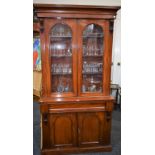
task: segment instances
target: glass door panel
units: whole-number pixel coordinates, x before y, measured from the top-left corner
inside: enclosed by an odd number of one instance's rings
[[[73,71],[72,48],[72,33],[71,29],[68,25],[59,23],[52,27],[50,34],[50,49],[51,67],[51,86],[52,84],[51,91],[53,93],[64,93],[73,92]]]
[[[102,27],[98,25],[94,24],[90,24],[86,26],[83,32],[83,36],[82,59],[82,83],[81,92],[84,93],[102,93],[103,91],[103,53],[104,55],[103,48],[103,42],[104,36]]]

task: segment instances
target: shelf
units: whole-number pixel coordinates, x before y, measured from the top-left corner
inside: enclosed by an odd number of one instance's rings
[[[82,72],[83,75],[91,75],[102,74],[102,72],[85,72],[87,73]]]
[[[94,38],[103,38],[104,37],[103,34],[89,34],[87,35],[83,35],[83,38],[91,38],[89,37]]]
[[[53,73],[51,72],[52,75],[72,75],[72,73]]]
[[[103,51],[102,47],[101,49],[92,48],[92,46],[89,50],[89,47],[85,47],[86,45],[83,47],[83,51]]]
[[[50,56],[53,58],[72,58],[72,54],[71,56]]]
[[[102,55],[83,55],[83,58],[87,58],[91,57],[96,58],[102,58],[104,56]]]
[[[72,38],[72,36],[49,36],[53,39],[54,38]]]
[[[103,36],[83,36],[83,38],[103,38]]]
[[[91,91],[93,92],[89,91],[86,91],[81,93],[102,93],[104,91],[93,91],[95,92]]]
[[[97,81],[89,79],[87,79],[85,80],[92,84],[98,84],[103,83],[99,80]]]

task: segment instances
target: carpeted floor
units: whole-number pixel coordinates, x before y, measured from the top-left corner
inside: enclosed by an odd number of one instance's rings
[[[77,154],[80,155],[121,155],[121,113],[119,109],[113,111],[112,128],[112,138],[111,140],[113,149],[112,152],[107,152],[93,153]],[[33,111],[33,155],[41,155],[40,150],[40,115],[39,104],[36,102],[34,102]]]

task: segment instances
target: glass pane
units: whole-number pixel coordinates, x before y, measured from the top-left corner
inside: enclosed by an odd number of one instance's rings
[[[102,92],[103,72],[103,32],[102,27],[99,26],[94,24],[91,24],[87,26],[83,32],[83,58],[82,81],[82,86],[81,90],[84,94],[84,92],[89,92],[93,93],[98,92]]]
[[[73,91],[72,68],[72,46],[72,33],[70,27],[67,26],[69,25],[61,24],[57,24],[51,29],[50,38],[50,47],[51,65],[51,79],[52,79],[51,83],[52,87],[51,91],[54,92],[62,93],[71,92]]]

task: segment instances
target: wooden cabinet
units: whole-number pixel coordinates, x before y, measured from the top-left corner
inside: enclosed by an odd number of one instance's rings
[[[111,61],[112,37],[112,32],[113,22],[116,12],[120,8],[116,7],[86,6],[52,5],[48,5],[34,4],[34,11],[40,23],[41,50],[42,64],[42,95],[40,100],[42,119],[42,155],[51,155],[61,153],[74,153],[94,151],[110,151],[111,149],[110,141],[111,123],[111,115],[113,107],[113,99],[110,95],[110,83]]]

